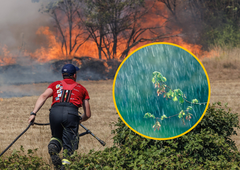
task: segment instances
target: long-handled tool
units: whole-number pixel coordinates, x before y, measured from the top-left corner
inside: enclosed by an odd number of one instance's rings
[[[12,142],[0,155],[0,158],[14,143],[27,131],[32,124],[31,122],[26,129]]]
[[[0,155],[0,157],[16,142],[30,127],[30,126],[34,124],[37,125],[42,125],[40,126],[46,125],[50,125],[50,123],[38,123],[34,122],[34,123],[31,122],[25,130],[11,143]],[[105,142],[96,137],[93,133],[81,124],[79,125],[82,127],[87,131],[80,134],[79,133],[79,137],[82,136],[87,135],[85,134],[90,134],[96,139],[104,146],[105,146]]]
[[[86,134],[90,134],[101,143],[101,145],[105,146],[106,144],[106,143],[98,138],[89,130],[81,124],[79,125],[87,131],[80,134],[79,133],[79,137],[85,135]],[[82,116],[81,112],[78,111],[79,116],[79,120],[82,120]]]
[[[85,135],[86,134],[90,134],[101,143],[101,145],[105,146],[107,144],[105,142],[101,140],[97,137],[89,130],[81,124],[79,125],[85,129],[87,131],[82,133],[78,135],[80,136],[78,137]]]

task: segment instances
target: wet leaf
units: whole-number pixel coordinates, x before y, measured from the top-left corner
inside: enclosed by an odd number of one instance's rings
[[[184,100],[182,96],[179,96],[179,101],[181,104],[184,103]]]
[[[188,110],[192,110],[193,109],[192,106],[188,106],[187,109]]]
[[[155,84],[155,78],[153,76],[152,81],[152,83]]]
[[[192,102],[193,103],[195,104],[199,102],[198,101],[197,99],[193,99]]]
[[[174,103],[176,101],[178,101],[177,97],[175,96],[173,99]]]

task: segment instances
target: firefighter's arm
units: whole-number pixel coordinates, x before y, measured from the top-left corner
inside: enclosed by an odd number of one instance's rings
[[[83,101],[83,106],[84,114],[82,116],[82,120],[81,118],[80,123],[87,120],[91,117],[91,113],[89,101],[88,99],[84,100]]]
[[[47,88],[45,92],[41,94],[37,100],[34,108],[32,112],[36,114],[43,105],[47,99],[51,96],[52,96],[53,90],[51,88]],[[30,123],[31,121],[35,119],[35,115],[31,115],[29,118],[28,122]]]

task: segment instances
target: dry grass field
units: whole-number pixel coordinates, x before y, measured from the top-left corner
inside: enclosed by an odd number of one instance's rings
[[[202,62],[209,76],[210,81],[211,91],[210,103],[221,101],[223,104],[228,103],[228,107],[232,108],[232,113],[238,113],[240,116],[240,48],[228,49],[215,48],[214,50],[218,53],[218,57],[204,58]],[[237,131],[238,135],[233,136],[232,139],[235,140],[237,146],[239,151],[240,151],[240,130]]]
[[[78,153],[88,153],[91,149],[98,150],[102,150],[106,147],[112,146],[113,141],[112,140],[113,135],[111,135],[111,131],[113,127],[110,127],[109,124],[114,121],[117,121],[118,116],[115,109],[112,96],[112,80],[107,80],[103,81],[79,81],[83,86],[87,88],[90,96],[90,104],[92,116],[89,120],[83,123],[84,126],[90,130],[99,138],[106,142],[106,146],[103,147],[98,141],[89,134],[84,136],[80,138],[80,142],[79,146]],[[28,126],[28,122],[27,122],[29,115],[33,108],[38,96],[30,96],[32,97],[11,98],[1,99],[0,104],[0,122],[1,126],[0,131],[0,150],[1,152]],[[49,158],[47,147],[49,141],[51,137],[50,126],[40,126],[34,125],[20,138],[16,142],[3,156],[6,156],[12,153],[13,149],[19,150],[21,145],[26,149],[24,150],[38,148],[37,155],[42,157],[47,162],[49,162]],[[51,103],[50,97],[38,113],[35,121],[39,123],[48,123],[49,110]],[[43,92],[48,85],[48,83],[39,83],[41,84],[27,85],[21,85],[22,90],[26,91],[33,87],[34,89],[38,89],[37,93]],[[15,89],[14,86],[7,86],[2,88],[2,90],[8,90],[11,88]],[[79,133],[86,131],[83,128],[79,127]],[[79,108],[80,112],[83,110]]]
[[[97,140],[90,135],[87,135],[80,138],[78,153],[88,153],[91,149],[98,150],[102,150],[106,147],[113,146],[111,131],[114,127],[108,125],[112,122],[117,121],[118,116],[115,109],[112,97],[112,86],[113,80],[104,80],[100,81],[78,81],[89,90],[90,98],[90,104],[92,112],[92,117],[88,121],[83,123],[83,125],[90,129],[95,135],[107,143],[105,147],[101,146]],[[208,73],[211,86],[211,103],[220,101],[223,103],[228,103],[234,113],[240,113],[240,103],[239,99],[240,95],[240,49],[230,49],[232,50],[216,48],[220,56],[219,57],[205,58],[201,60]],[[28,125],[27,121],[30,113],[31,112],[39,94],[44,91],[48,84],[49,83],[41,83],[37,84],[16,86],[2,86],[1,91],[14,90],[19,90],[26,91],[33,90],[36,95],[28,97],[0,99],[0,126],[1,124],[0,133],[0,151],[4,150]],[[10,154],[14,148],[18,150],[22,144],[25,149],[31,149],[38,148],[37,155],[42,157],[47,163],[49,159],[47,150],[47,146],[51,136],[49,126],[38,126],[34,125],[3,155],[6,156]],[[48,100],[37,115],[36,122],[40,122],[44,123],[48,122],[48,117],[51,99]],[[240,130],[238,130],[239,135],[233,137],[240,151]],[[80,126],[80,133],[85,131]]]

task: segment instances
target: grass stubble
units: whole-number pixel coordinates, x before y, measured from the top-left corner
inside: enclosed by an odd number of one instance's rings
[[[240,107],[239,101],[240,93],[240,48],[225,49],[218,47],[214,47],[208,57],[200,58],[200,59],[208,74],[211,86],[211,94],[210,103],[217,102],[228,103],[228,105],[232,110],[233,113],[239,113]],[[82,124],[93,132],[98,137],[106,142],[106,146],[104,147],[95,139],[90,135],[86,135],[80,138],[78,153],[87,153],[91,150],[102,150],[106,147],[111,147],[113,144],[111,130],[115,127],[108,125],[112,122],[116,122],[118,117],[113,101],[112,94],[112,88],[113,80],[102,80],[98,81],[79,81],[82,85],[86,87],[90,96],[90,104],[92,113],[92,117],[87,121]],[[30,113],[32,110],[39,94],[45,90],[50,83],[40,83],[38,84],[29,84],[14,86],[2,86],[1,91],[14,90],[30,91],[29,89],[37,93],[33,96],[30,96],[18,98],[9,98],[1,99],[0,102],[0,151],[2,151],[25,129],[28,125],[27,121]],[[50,126],[40,126],[34,125],[2,156],[9,156],[14,149],[18,150],[22,144],[27,154],[27,149],[33,149],[38,148],[36,155],[43,158],[47,163],[50,163],[50,158],[47,150],[47,146],[51,136]],[[51,99],[48,99],[45,104],[38,113],[36,118],[36,122],[43,123],[49,122],[49,110],[51,103]],[[238,135],[232,137],[240,151],[240,130],[238,130]],[[84,132],[83,128],[79,127],[79,133]],[[79,111],[83,112],[81,108]]]
[[[82,137],[80,137],[79,147],[77,151],[79,153],[87,153],[94,148],[95,151],[102,150],[106,147],[111,147],[113,143],[111,131],[114,128],[109,126],[110,123],[117,121],[118,116],[115,109],[112,96],[112,80],[101,80],[99,81],[78,81],[88,90],[90,97],[90,104],[92,116],[88,121],[82,123],[85,127],[92,131],[97,137],[106,142],[106,146],[103,147],[98,141],[89,134]],[[0,131],[0,149],[1,153],[28,125],[27,121],[30,113],[32,111],[38,96],[26,96],[28,97],[14,98],[5,98],[0,101],[0,122],[1,126]],[[9,156],[14,149],[19,150],[22,144],[24,148],[27,155],[27,149],[33,149],[38,148],[36,155],[43,158],[47,163],[50,163],[50,159],[47,148],[51,135],[50,126],[42,126],[34,125],[22,136],[15,143],[3,156]],[[37,114],[35,121],[39,123],[49,123],[49,109],[51,105],[51,98],[49,98],[44,105]],[[33,85],[34,86],[43,92],[48,85],[48,83],[42,83]],[[27,90],[29,87],[29,85],[22,85],[23,90]],[[79,127],[79,134],[86,131],[81,127]],[[83,113],[82,107],[78,110]]]
[[[219,101],[223,104],[228,103],[228,107],[231,108],[231,112],[234,113],[238,113],[240,116],[240,82],[240,47],[231,48],[227,48],[215,47],[212,50],[212,55],[210,57],[201,59],[202,63],[204,66],[208,74],[210,82],[211,90],[210,104],[211,103],[217,102]],[[240,130],[237,130],[238,135],[236,136],[237,135],[232,136],[232,138],[235,142],[238,149],[240,152]]]

